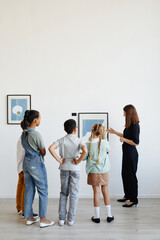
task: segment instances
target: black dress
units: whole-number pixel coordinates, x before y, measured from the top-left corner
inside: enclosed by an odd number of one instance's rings
[[[137,199],[138,193],[138,181],[136,175],[138,160],[138,153],[136,147],[123,142],[122,149],[123,153],[122,162],[122,176],[124,192],[125,193],[124,197],[132,202],[138,203],[138,197]],[[140,128],[139,124],[135,124],[134,126],[133,124],[129,127],[124,129],[123,136],[125,138],[131,140],[136,144],[139,144],[139,140]]]

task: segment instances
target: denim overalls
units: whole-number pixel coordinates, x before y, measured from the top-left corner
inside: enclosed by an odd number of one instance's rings
[[[48,198],[48,192],[47,175],[46,170],[43,159],[41,153],[35,151],[29,146],[27,138],[27,135],[23,132],[21,137],[22,145],[23,146],[25,150],[25,154],[23,163],[23,167],[25,182],[25,190],[24,211],[24,218],[28,218],[33,217],[33,211],[32,206],[35,194],[35,188],[36,186],[39,196],[39,217],[46,217]],[[34,130],[29,129],[27,132],[29,133]]]

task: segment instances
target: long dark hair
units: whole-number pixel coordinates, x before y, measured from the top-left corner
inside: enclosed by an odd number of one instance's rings
[[[39,117],[39,112],[35,110],[26,110],[24,116],[24,121],[23,119],[24,123],[24,129],[28,129],[26,128],[30,126],[29,125],[33,122],[34,119]]]
[[[129,104],[130,105],[126,105],[123,109],[126,114],[125,119],[125,127],[129,128],[128,127],[132,124],[134,125],[138,123],[139,123],[139,119],[136,109],[133,105]]]

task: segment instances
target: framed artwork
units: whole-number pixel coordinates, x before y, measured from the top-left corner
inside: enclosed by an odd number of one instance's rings
[[[31,109],[31,95],[7,95],[7,124],[21,124],[19,123],[23,120],[25,111]]]
[[[104,112],[96,113],[98,112],[93,112],[91,113],[78,113],[78,135],[79,137],[84,139],[85,142],[87,142],[91,135],[91,130],[92,126],[96,123],[99,123],[103,125],[104,129],[104,132],[107,128],[108,130],[108,113]],[[108,135],[107,133],[107,137],[108,139]]]

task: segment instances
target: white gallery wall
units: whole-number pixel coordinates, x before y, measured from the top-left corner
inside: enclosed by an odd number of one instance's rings
[[[154,0],[22,0],[0,0],[0,197],[15,197],[17,181],[16,158],[16,143],[21,134],[20,125],[7,125],[7,94],[31,94],[31,102],[32,108],[40,111],[42,117],[41,124],[37,129],[42,134],[47,150],[47,154],[45,158],[48,176],[49,192],[49,197],[58,197],[60,189],[58,163],[51,156],[48,151],[48,147],[57,139],[64,136],[63,123],[66,119],[71,118],[71,112],[109,112],[109,126],[119,131],[123,131],[124,126],[123,107],[130,103],[136,106],[139,115],[141,128],[140,143],[138,147],[139,155],[138,175],[139,185],[139,197],[160,197],[160,126],[159,122],[160,114],[160,0]],[[111,150],[109,155],[112,168],[110,175],[110,192],[112,198],[122,196],[123,192],[121,176],[121,162],[122,155],[121,144],[117,136],[110,135]],[[92,188],[86,184],[85,164],[81,163],[80,197],[92,197]]]

